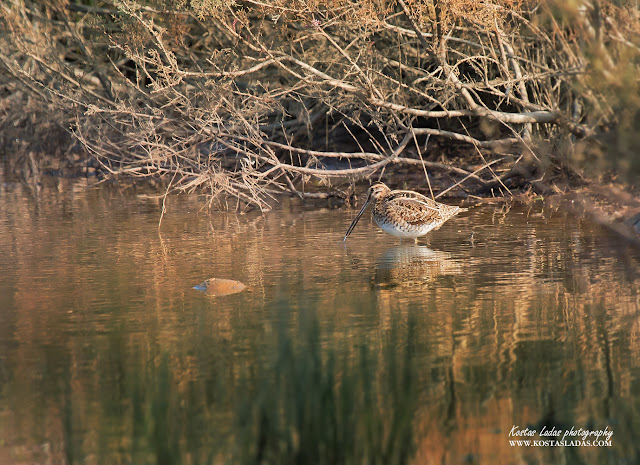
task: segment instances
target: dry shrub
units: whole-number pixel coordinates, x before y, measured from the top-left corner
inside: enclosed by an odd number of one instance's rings
[[[406,166],[417,171],[445,172],[457,179],[456,188],[476,193],[527,187],[530,180],[571,166],[579,157],[580,139],[608,141],[606,136],[632,134],[638,119],[638,16],[632,5],[598,1],[555,2],[438,0],[433,2],[368,0],[294,1],[167,0],[163,1],[41,2],[20,0],[1,7],[0,59],[5,72],[0,85],[34,96],[64,113],[75,137],[97,158],[106,173],[169,177],[172,188],[230,194],[242,204],[268,209],[270,196],[281,192],[310,197],[344,196],[337,181],[368,177],[392,166]],[[450,160],[436,160],[439,145],[434,140],[471,147],[465,166],[454,166]],[[637,136],[617,138],[623,165],[637,166]],[[329,188],[306,192],[319,182]]]

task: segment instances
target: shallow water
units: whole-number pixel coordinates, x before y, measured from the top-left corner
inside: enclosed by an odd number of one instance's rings
[[[640,457],[637,435],[640,425],[640,252],[607,230],[542,202],[526,207],[482,206],[459,215],[418,243],[402,243],[377,229],[366,214],[345,245],[341,239],[356,211],[284,199],[277,209],[265,214],[207,213],[201,210],[202,197],[182,195],[168,199],[168,210],[158,231],[160,200],[130,189],[88,189],[80,183],[61,183],[37,194],[6,183],[0,191],[0,463],[236,463],[238,443],[253,451],[253,429],[241,436],[236,389],[259,367],[278,351],[283,338],[291,338],[293,356],[307,350],[308,328],[317,326],[321,358],[334,354],[352,368],[361,346],[378,362],[376,373],[394,378],[394,354],[411,347],[411,385],[417,389],[411,405],[412,463],[637,463]],[[608,446],[511,446],[513,426],[523,429],[607,429],[613,433]],[[238,294],[213,297],[192,288],[210,277],[238,280],[248,287]],[[336,384],[345,384],[344,371],[337,370]],[[298,445],[304,432],[295,431],[291,442]],[[387,398],[373,403],[385,411]],[[279,375],[301,377],[301,370]],[[242,401],[253,408],[250,396]]]

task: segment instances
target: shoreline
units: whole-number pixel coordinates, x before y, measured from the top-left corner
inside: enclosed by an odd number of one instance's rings
[[[437,200],[451,204],[458,203],[463,206],[475,206],[489,204],[530,204],[544,202],[554,208],[562,208],[577,216],[584,217],[615,232],[622,238],[640,247],[640,188],[631,184],[617,182],[588,179],[575,186],[562,182],[546,184],[538,183],[544,193],[540,193],[534,184],[504,195],[489,195],[481,196],[455,189]],[[180,193],[170,191],[170,176],[158,177],[105,176],[93,157],[76,154],[73,159],[57,160],[58,167],[51,163],[52,157],[45,157],[49,163],[38,164],[38,156],[23,156],[24,162],[22,173],[9,172],[11,165],[6,154],[0,165],[0,179],[4,183],[14,183],[36,191],[62,181],[71,182],[86,180],[89,188],[105,185],[147,189],[156,193],[159,199]],[[274,198],[299,198],[302,202],[328,206],[332,208],[355,208],[360,205],[368,185],[368,180],[352,181],[348,185],[324,186],[319,183],[308,183],[310,189],[300,196],[293,192],[272,192]],[[393,171],[384,180],[391,186],[398,189],[414,189],[428,196],[429,192],[423,173],[415,173],[410,177]],[[447,180],[442,176],[429,176],[434,195],[447,189]]]

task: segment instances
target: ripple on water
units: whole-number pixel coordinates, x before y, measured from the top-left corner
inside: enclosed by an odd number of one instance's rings
[[[602,228],[544,205],[524,208],[481,207],[459,215],[415,244],[390,237],[364,217],[346,244],[341,242],[354,211],[319,208],[308,209],[293,201],[267,214],[204,213],[196,196],[171,197],[159,232],[159,203],[108,189],[41,195],[40,201],[17,189],[0,191],[0,386],[0,411],[10,412],[8,428],[16,432],[6,447],[34,446],[46,439],[54,441],[72,408],[74,444],[86,445],[85,455],[96,457],[131,440],[132,431],[104,434],[105,447],[92,447],[102,424],[130,425],[132,398],[148,401],[148,411],[169,401],[177,413],[195,397],[205,403],[196,409],[199,421],[212,421],[219,409],[226,425],[233,424],[229,404],[217,403],[212,388],[221,385],[232,389],[262,361],[285,353],[279,337],[292,334],[291,348],[303,347],[314,321],[318,323],[323,350],[339,347],[338,360],[358,359],[364,347],[376,354],[379,380],[394,371],[384,358],[391,348],[404,355],[408,344],[418,363],[412,375],[420,385],[415,432],[418,447],[432,444],[449,452],[452,464],[471,454],[477,463],[500,463],[496,455],[514,463],[534,460],[533,452],[508,447],[506,433],[515,423],[536,425],[543,421],[580,426],[613,424],[618,443],[608,453],[621,462],[639,427],[640,409],[634,387],[640,382],[639,253]],[[206,277],[219,277],[247,284],[241,293],[210,298],[191,289]],[[180,425],[201,431],[185,417],[175,425],[180,444],[198,443]],[[584,463],[598,463],[598,451],[580,456]],[[415,341],[409,344],[404,327],[416,327]],[[158,382],[170,383],[159,390],[152,387]],[[139,425],[136,435],[152,429]],[[8,427],[0,421],[1,437]]]

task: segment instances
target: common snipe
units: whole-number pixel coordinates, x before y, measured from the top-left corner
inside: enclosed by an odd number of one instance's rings
[[[441,204],[414,191],[392,190],[381,182],[376,182],[369,188],[367,198],[363,206],[349,227],[344,237],[343,242],[347,239],[370,202],[375,201],[372,216],[376,223],[384,231],[399,238],[411,238],[416,239],[439,227],[449,219],[465,209],[460,207]]]

